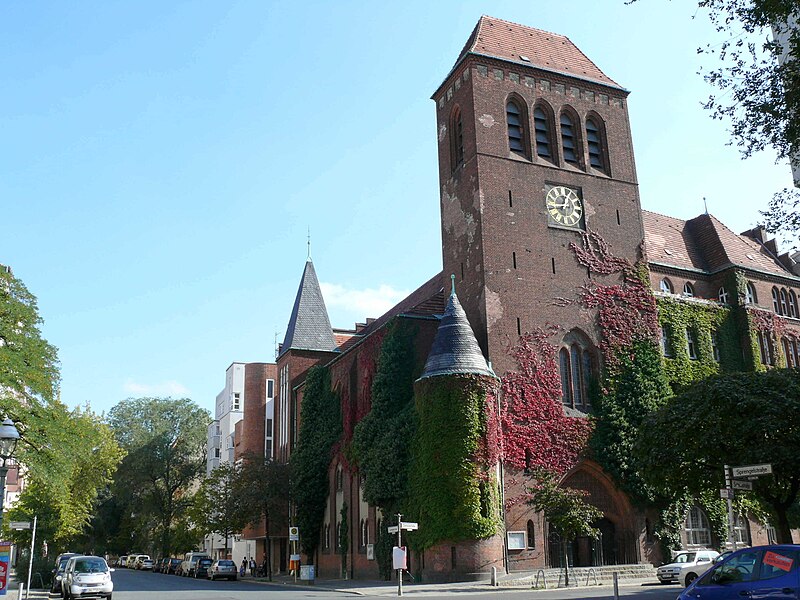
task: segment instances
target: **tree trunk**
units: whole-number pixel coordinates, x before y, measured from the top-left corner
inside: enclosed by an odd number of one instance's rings
[[[569,575],[568,552],[568,543],[565,539],[563,542],[564,561],[565,577],[564,579],[565,583],[565,587],[569,588]]]
[[[786,507],[781,505],[782,506],[774,506],[777,519],[777,525],[776,529],[777,543],[782,544],[791,544],[793,543],[790,525],[789,524]]]

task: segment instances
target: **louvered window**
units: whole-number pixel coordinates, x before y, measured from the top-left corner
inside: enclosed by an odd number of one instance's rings
[[[600,129],[592,118],[588,118],[586,122],[586,130],[589,159],[591,167],[599,170],[604,171],[605,167]]]
[[[552,161],[550,129],[547,116],[542,108],[539,107],[534,110],[534,118],[536,141],[536,151],[538,156]]]
[[[506,105],[509,149],[513,152],[522,156],[526,156],[525,145],[524,124],[522,118],[522,112],[516,102],[510,101]]]
[[[565,161],[575,165],[579,165],[577,147],[577,143],[573,121],[567,114],[562,114],[560,119],[563,155]]]

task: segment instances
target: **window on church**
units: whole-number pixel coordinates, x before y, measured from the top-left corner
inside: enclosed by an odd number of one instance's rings
[[[526,530],[526,544],[528,549],[535,549],[535,528],[534,524],[532,520],[528,520]]]
[[[671,282],[668,278],[663,278],[660,283],[660,290],[661,292],[670,294],[673,293],[673,287]]]
[[[661,349],[663,356],[667,357],[671,357],[672,355],[671,349],[669,341],[668,329],[667,325],[663,325],[661,329],[661,336],[660,341]]]
[[[723,287],[719,288],[718,295],[719,302],[724,304],[728,304],[729,299],[729,295],[725,287],[723,286]]]
[[[781,314],[780,309],[778,289],[774,286],[772,289],[772,296],[774,312],[777,314]]]
[[[779,293],[780,305],[780,310],[781,308],[780,314],[784,315],[788,315],[788,306],[786,290],[782,288]]]
[[[718,332],[715,330],[711,332],[712,354],[713,358],[716,362],[720,362],[720,355],[718,339]]]
[[[759,346],[761,362],[765,365],[774,365],[774,351],[771,338],[768,332],[758,331],[757,336]]]
[[[751,283],[747,283],[746,290],[746,300],[745,298],[747,304],[757,304],[757,299],[756,292],[754,287]]]
[[[688,546],[702,546],[706,547],[711,545],[711,534],[708,519],[702,510],[697,506],[693,506],[687,515],[685,523],[685,529]]]
[[[525,125],[523,121],[524,117],[523,111],[515,100],[509,100],[506,106],[507,124],[509,145],[509,149],[513,152],[521,156],[527,156],[525,145]]]
[[[331,537],[330,536],[330,523],[326,523],[324,526],[323,541],[323,550],[329,550],[330,548]]]
[[[741,514],[737,514],[734,518],[734,539],[735,543],[750,546],[750,536],[748,520]]]
[[[451,166],[453,171],[464,162],[463,124],[460,107],[456,106],[453,111],[450,124],[451,140]]]
[[[336,471],[336,491],[343,491],[343,470],[340,464]]]
[[[564,405],[583,410],[589,405],[589,387],[592,375],[592,362],[590,350],[575,342],[568,348],[562,348],[560,352],[560,371],[562,387],[562,401]]]
[[[694,290],[692,285],[690,282],[686,282],[683,287],[683,295],[687,297],[693,297],[694,295]]]
[[[551,137],[549,121],[545,112],[541,107],[537,107],[534,111],[534,119],[537,156],[553,161],[551,149]]]
[[[592,168],[604,171],[606,170],[605,158],[603,154],[603,150],[601,134],[601,130],[593,117],[589,117],[586,121],[586,132],[589,157],[589,161]]]
[[[563,157],[566,162],[578,166],[579,162],[577,146],[577,138],[572,118],[567,113],[562,113],[560,119]]]
[[[798,312],[797,298],[793,290],[788,290],[788,316],[795,318],[800,317],[800,315]]]

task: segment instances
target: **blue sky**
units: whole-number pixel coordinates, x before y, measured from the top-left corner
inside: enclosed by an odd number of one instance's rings
[[[481,13],[567,35],[611,78],[630,90],[629,105],[643,208],[686,219],[703,212],[703,196],[712,212],[737,233],[753,226],[773,192],[792,183],[789,168],[766,153],[744,161],[727,142],[726,124],[711,119],[700,103],[711,91],[696,73],[705,60],[695,50],[715,34],[703,13],[689,0],[641,0],[628,7],[620,0],[547,1],[268,2],[264,0],[88,2],[5,2],[0,5],[0,225],[0,263],[8,264],[38,298],[45,337],[60,349],[63,402],[106,411],[126,397],[148,395],[188,396],[211,411],[231,361],[272,361],[276,338],[282,340],[307,252],[307,230],[311,231],[311,251],[334,326],[345,327],[379,313],[441,269],[435,108],[430,96],[448,72]]]

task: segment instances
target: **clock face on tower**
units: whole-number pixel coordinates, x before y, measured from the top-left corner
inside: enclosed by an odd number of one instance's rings
[[[549,224],[563,227],[579,229],[583,229],[583,203],[577,190],[561,185],[555,185],[547,192],[545,201]]]

